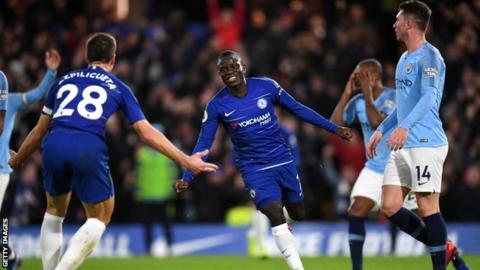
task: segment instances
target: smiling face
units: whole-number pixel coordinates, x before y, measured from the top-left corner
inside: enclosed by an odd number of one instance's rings
[[[245,65],[239,55],[232,54],[231,55],[227,55],[219,58],[217,65],[218,73],[222,79],[224,83],[228,88],[233,89],[245,83]]]

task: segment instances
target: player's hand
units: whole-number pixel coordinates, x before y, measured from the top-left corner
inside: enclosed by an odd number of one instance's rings
[[[218,166],[212,163],[203,162],[202,157],[208,155],[209,150],[203,150],[205,151],[195,153],[195,154],[189,157],[185,165],[186,169],[193,173],[193,174],[197,174],[203,172],[215,172],[218,168]]]
[[[366,148],[368,158],[372,159],[375,155],[376,157],[376,148],[378,144],[383,136],[383,134],[378,130],[374,132],[370,138],[368,143],[367,146],[367,150]]]
[[[61,57],[59,53],[56,49],[51,49],[45,53],[45,63],[48,68],[52,70],[58,70],[59,67],[61,62]]]
[[[10,158],[8,162],[9,166],[13,169],[17,169],[21,167],[22,163],[17,160],[17,154],[14,150],[10,150]]]
[[[364,94],[366,96],[372,96],[373,82],[371,74],[368,70],[364,69],[362,69],[354,74],[354,80],[358,82],[359,85],[361,90]]]
[[[400,127],[397,127],[392,133],[390,137],[387,142],[388,147],[389,145],[390,150],[395,151],[402,149],[406,140],[407,140],[408,134],[408,130],[404,128]]]
[[[353,136],[351,129],[346,127],[341,127],[337,130],[336,135],[338,136],[342,139],[348,141],[350,141]]]
[[[353,72],[352,72],[349,78],[345,87],[344,92],[345,94],[351,96],[360,91],[358,82],[355,78],[356,71]]]
[[[175,181],[172,186],[175,191],[175,192],[179,193],[189,188],[189,182],[182,180],[184,179],[178,179],[180,180],[175,180]]]

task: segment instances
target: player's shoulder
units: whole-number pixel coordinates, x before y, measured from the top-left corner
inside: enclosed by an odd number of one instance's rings
[[[251,83],[260,85],[273,86],[277,88],[281,87],[280,86],[274,79],[264,76],[260,77],[251,77],[247,78],[247,83]]]
[[[359,93],[355,94],[352,98],[351,96],[350,103],[355,103],[359,101],[364,100],[364,94],[362,93]]]
[[[422,48],[421,53],[422,59],[427,60],[427,61],[433,59],[441,59],[443,62],[443,58],[440,52],[436,47],[431,44],[427,42]]]
[[[115,86],[117,86],[119,91],[127,91],[132,92],[131,88],[123,81],[119,78],[113,74],[101,68],[97,67],[93,67],[92,70],[96,71],[103,74],[108,77],[111,81],[110,81],[107,79],[104,81],[111,90],[115,89]]]
[[[0,70],[0,90],[7,90],[8,88],[8,81],[6,76],[3,72],[3,71]]]
[[[229,97],[231,95],[226,86],[224,86],[219,90],[218,90],[216,94],[212,96],[207,104],[207,107],[211,108],[215,107],[219,100],[222,100]]]

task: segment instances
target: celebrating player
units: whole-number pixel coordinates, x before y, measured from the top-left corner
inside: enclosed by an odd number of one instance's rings
[[[282,210],[284,203],[291,218],[295,220],[301,220],[305,214],[302,189],[295,165],[293,161],[292,153],[282,135],[273,106],[277,104],[299,118],[336,134],[343,139],[350,140],[352,135],[350,129],[337,126],[307,107],[298,102],[291,96],[274,80],[267,78],[245,78],[246,67],[239,53],[232,51],[225,51],[219,56],[217,64],[218,72],[225,85],[213,98],[208,104],[204,114],[201,132],[193,153],[209,149],[213,142],[218,125],[222,124],[231,138],[237,157],[235,161],[242,174],[246,188],[255,202],[257,209],[261,210],[270,220],[275,241],[291,269],[304,269]],[[188,188],[193,178],[193,174],[187,170],[181,180],[177,180],[174,184],[174,189],[178,192]]]
[[[439,115],[439,111],[445,79],[445,65],[441,54],[434,46],[427,42],[425,36],[431,13],[430,7],[419,1],[407,1],[400,4],[398,13],[394,24],[397,40],[402,41],[406,46],[407,50],[401,57],[396,68],[396,108],[379,126],[370,139],[367,148],[367,154],[370,158],[376,155],[376,148],[385,134],[394,129],[386,142],[392,151],[390,158],[385,168],[381,208],[388,218],[402,230],[427,245],[432,261],[433,269],[438,270],[446,269],[446,244],[447,236],[446,225],[440,212],[439,201],[441,186],[443,164],[448,152],[448,144]],[[403,199],[411,191],[415,192],[417,198],[418,210],[420,217],[402,206]]]
[[[12,170],[7,162],[10,156],[9,151],[9,144],[15,120],[16,113],[21,110],[25,109],[27,105],[35,103],[42,99],[46,94],[55,81],[56,73],[62,59],[56,50],[51,50],[45,53],[45,63],[48,69],[43,79],[37,88],[35,88],[24,93],[12,93],[8,94],[8,82],[6,76],[0,71],[0,90],[2,98],[8,103],[6,107],[4,132],[0,135],[0,210],[1,208],[5,193],[8,186]],[[10,249],[9,264],[8,269],[14,269],[19,263],[19,257],[14,251]]]
[[[89,66],[85,69],[72,71],[62,77],[52,86],[41,116],[36,126],[29,134],[21,146],[17,155],[13,155],[9,161],[11,168],[18,168],[33,151],[38,148],[43,137],[48,134],[43,142],[44,186],[46,190],[47,208],[41,230],[41,248],[43,269],[50,270],[76,269],[89,254],[93,251],[111,218],[114,205],[114,190],[109,168],[107,152],[104,135],[106,123],[109,117],[119,109],[124,112],[129,122],[144,142],[188,169],[198,173],[204,171],[216,171],[217,165],[203,162],[200,158],[207,154],[207,150],[189,157],[175,147],[164,135],[153,128],[145,118],[131,90],[122,82],[110,73],[115,63],[116,42],[113,36],[105,33],[95,33],[86,42],[86,59]],[[82,202],[88,219],[73,236],[65,253],[60,260],[62,241],[62,224],[70,199],[72,189]]]

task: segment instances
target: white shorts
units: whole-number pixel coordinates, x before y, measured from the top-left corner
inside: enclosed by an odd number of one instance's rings
[[[10,178],[10,174],[0,173],[0,211],[3,204],[4,196],[5,198],[5,193],[9,183]]]
[[[383,174],[374,171],[367,168],[363,168],[358,177],[353,187],[350,197],[352,204],[354,197],[365,197],[371,199],[375,204],[374,209],[378,208],[381,204],[382,191],[382,187],[384,176]],[[404,207],[410,210],[416,209],[418,208],[415,195],[411,194],[411,195],[406,196],[404,203]]]
[[[448,152],[448,146],[441,146],[443,147],[429,148],[412,148],[402,149],[394,152],[392,151],[388,162],[385,169],[383,185],[395,185],[407,187],[413,192],[426,192],[430,193],[441,192],[441,186],[443,165]]]
[[[381,204],[382,187],[383,179],[383,174],[374,171],[367,168],[363,168],[354,184],[350,197],[352,202],[354,197],[365,197],[371,199],[377,206]]]

